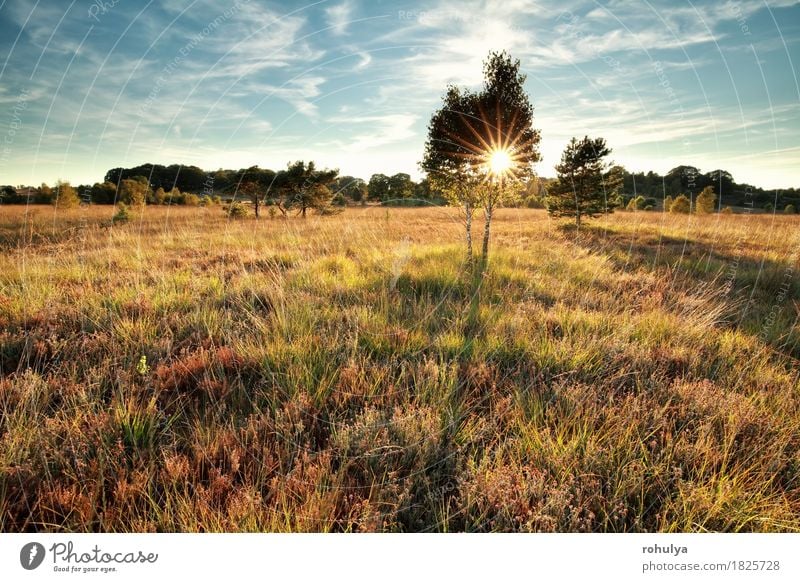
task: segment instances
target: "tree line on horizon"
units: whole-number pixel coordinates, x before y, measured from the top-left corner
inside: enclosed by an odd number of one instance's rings
[[[680,165],[663,175],[653,171],[632,173],[620,165],[623,183],[618,207],[625,209],[635,200],[636,210],[663,208],[664,201],[692,191],[698,193],[710,185],[714,188],[721,206],[744,207],[750,202],[760,209],[782,209],[786,205],[800,206],[800,188],[779,189],[776,203],[776,191],[736,182],[730,173],[722,169],[704,173],[694,166]],[[89,185],[74,186],[78,200],[95,204],[113,204],[124,199],[121,193],[123,179],[132,179],[147,184],[152,193],[148,202],[152,204],[198,205],[205,196],[216,202],[234,197],[236,179],[249,169],[205,171],[195,166],[145,164],[130,168],[116,168],[108,172],[104,181]],[[377,173],[368,180],[347,175],[337,176],[331,185],[332,202],[339,204],[358,204],[366,202],[395,203],[401,205],[404,199],[409,206],[418,200],[420,204],[447,204],[446,199],[433,191],[428,177],[415,182],[408,173],[388,175]],[[43,183],[39,187],[0,185],[0,204],[52,204],[59,182],[51,186]],[[509,207],[546,208],[547,191],[558,179],[533,176]],[[263,173],[269,176],[278,173],[264,168]],[[149,181],[151,167],[157,179]],[[164,198],[155,194],[160,188],[165,192]],[[694,187],[690,188],[690,176],[693,176]],[[161,173],[168,168],[169,174]]]
[[[368,180],[339,174],[337,169],[318,168],[313,161],[294,161],[279,171],[257,167],[206,171],[196,166],[145,164],[129,168],[110,168],[101,183],[75,186],[59,180],[54,186],[0,186],[0,204],[45,203],[67,208],[81,204],[168,205],[205,205],[225,203],[236,215],[250,213],[238,202],[248,200],[257,218],[263,205],[270,207],[270,214],[288,216],[292,210],[305,217],[309,209],[325,213],[348,205],[374,203],[397,205],[456,205],[463,211],[470,257],[472,221],[476,211],[482,208],[484,219],[483,255],[487,253],[493,209],[500,207],[546,208],[552,215],[574,217],[579,227],[582,219],[622,209],[631,211],[714,212],[730,206],[794,212],[800,204],[800,191],[794,188],[776,191],[735,182],[731,173],[720,168],[704,173],[697,167],[681,164],[663,175],[651,171],[634,173],[605,160],[612,151],[603,138],[573,138],[566,146],[554,178],[538,177],[532,166],[540,160],[538,145],[541,137],[533,125],[533,107],[523,87],[526,76],[520,73],[520,63],[504,51],[490,53],[484,64],[484,86],[478,91],[448,86],[440,107],[431,117],[421,169],[426,173],[423,179],[415,182],[408,173],[374,174]],[[499,152],[509,158],[509,171],[491,172],[491,156]]]

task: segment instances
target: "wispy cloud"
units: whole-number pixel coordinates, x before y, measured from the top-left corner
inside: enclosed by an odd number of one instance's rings
[[[339,4],[326,8],[325,13],[329,24],[332,28],[333,32],[338,35],[342,35],[346,34],[351,17],[353,9],[352,5],[348,0]]]

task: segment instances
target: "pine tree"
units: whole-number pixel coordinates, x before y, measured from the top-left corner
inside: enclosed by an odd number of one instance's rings
[[[604,176],[605,168],[604,158],[612,152],[603,138],[592,139],[587,136],[580,140],[572,138],[562,155],[561,162],[555,167],[559,178],[548,194],[548,211],[553,216],[562,216],[575,217],[577,226],[580,227],[582,218],[595,216],[613,211],[614,204],[609,195],[609,189]]]

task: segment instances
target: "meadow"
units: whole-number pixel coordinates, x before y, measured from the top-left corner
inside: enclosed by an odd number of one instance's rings
[[[133,209],[130,223],[111,225],[112,208],[5,207],[0,215],[0,530],[85,532],[222,531],[555,531],[559,532],[800,531],[800,325],[800,218],[768,215],[674,215],[657,212],[619,213],[587,223],[578,231],[538,210],[501,209],[494,220],[490,261],[485,268],[465,266],[461,224],[456,209],[349,208],[340,215],[229,220],[218,207]]]

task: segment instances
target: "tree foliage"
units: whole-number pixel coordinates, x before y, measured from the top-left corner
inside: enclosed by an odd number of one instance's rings
[[[492,214],[496,207],[520,192],[533,173],[533,164],[540,159],[538,148],[540,134],[533,126],[533,107],[524,89],[525,75],[520,73],[520,63],[505,52],[492,52],[484,63],[484,84],[479,93],[449,85],[443,97],[442,107],[434,112],[428,125],[428,135],[421,167],[428,175],[431,189],[463,209],[465,224],[468,257],[472,255],[471,234],[472,217],[477,206],[483,207],[485,219],[483,243],[483,256],[487,258]],[[509,172],[492,176],[488,169],[491,156],[501,150],[511,161]]]
[[[680,194],[675,198],[670,206],[669,212],[679,214],[687,214],[691,212],[691,202],[689,198],[684,194]]]
[[[308,209],[323,211],[329,206],[333,195],[329,187],[334,184],[339,170],[317,169],[313,161],[306,163],[302,161],[297,161],[288,165],[287,169],[278,173],[275,178],[275,190],[278,195],[274,202],[284,215],[291,209],[298,209],[301,216],[305,217]]]
[[[562,154],[561,162],[556,166],[558,180],[551,188],[548,194],[548,210],[553,217],[574,217],[579,228],[583,217],[592,217],[613,211],[615,203],[609,194],[609,189],[614,184],[608,184],[605,177],[606,167],[604,160],[611,152],[604,139],[585,136],[582,140],[573,137]]]
[[[695,209],[698,214],[707,214],[714,213],[716,209],[715,203],[717,198],[713,186],[706,186],[696,199]]]

